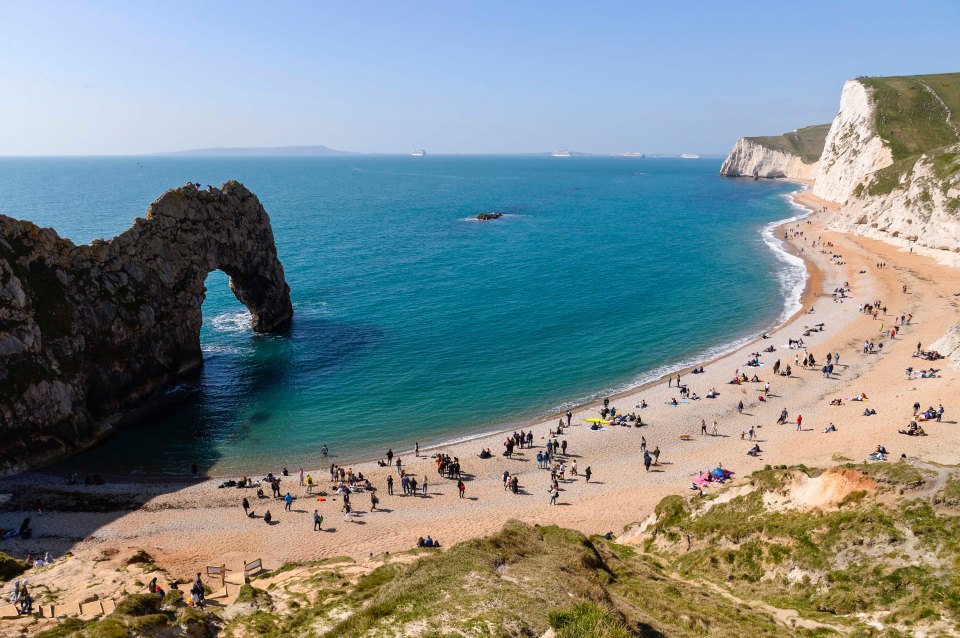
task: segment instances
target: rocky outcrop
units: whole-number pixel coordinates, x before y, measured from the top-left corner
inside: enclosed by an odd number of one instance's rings
[[[798,155],[766,146],[752,138],[740,137],[723,163],[719,174],[729,177],[783,178],[810,181],[817,175],[817,163],[807,164]]]
[[[206,276],[217,268],[228,274],[234,295],[251,311],[253,331],[266,332],[282,329],[293,317],[289,291],[277,253],[269,217],[257,197],[236,181],[203,192],[191,184],[166,193],[150,205],[145,218],[138,218],[130,229],[113,239],[79,246],[57,235],[56,231],[0,215],[0,472],[11,472],[82,449],[162,399],[169,388],[202,365],[200,335]]]
[[[841,95],[840,108],[827,136],[812,192],[815,196],[841,204],[846,203],[856,188],[866,176],[893,163],[891,152],[875,129],[875,109],[867,88],[856,79],[845,82]]]

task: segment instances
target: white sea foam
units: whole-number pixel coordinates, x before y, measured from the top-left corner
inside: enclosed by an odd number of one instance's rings
[[[210,324],[215,331],[233,334],[252,333],[251,322],[251,316],[249,312],[245,311],[220,313],[210,319]]]

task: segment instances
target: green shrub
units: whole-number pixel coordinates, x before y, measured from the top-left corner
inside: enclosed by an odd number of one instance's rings
[[[0,581],[6,581],[15,578],[25,572],[28,568],[27,564],[23,561],[18,560],[11,557],[5,553],[0,552]]]
[[[131,594],[127,596],[118,603],[113,615],[140,617],[159,613],[162,600],[158,595],[146,593],[148,594]]]

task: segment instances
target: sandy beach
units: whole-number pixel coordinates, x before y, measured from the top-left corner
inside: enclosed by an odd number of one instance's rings
[[[509,519],[571,527],[587,533],[622,533],[629,524],[644,520],[664,495],[686,492],[697,474],[721,464],[740,478],[768,464],[829,465],[848,460],[860,462],[881,443],[897,458],[904,455],[942,464],[957,464],[960,439],[954,415],[960,376],[943,361],[930,364],[911,357],[919,342],[925,349],[957,322],[960,273],[935,261],[874,240],[826,231],[822,212],[777,229],[778,236],[803,232],[790,240],[791,250],[805,258],[810,274],[802,310],[769,335],[704,365],[704,374],[681,371],[681,381],[702,398],[682,401],[677,388],[662,380],[611,398],[618,412],[641,415],[645,427],[608,427],[594,432],[582,420],[599,415],[600,402],[573,410],[572,426],[556,438],[567,441],[568,461],[577,463],[581,476],[566,478],[556,506],[549,505],[549,471],[537,467],[536,458],[557,418],[533,424],[534,448],[514,451],[513,458],[503,456],[503,433],[447,446],[421,447],[419,457],[413,456],[413,440],[393,449],[409,474],[428,481],[427,496],[402,496],[396,471],[371,461],[351,465],[377,487],[381,506],[372,512],[368,493],[354,494],[355,520],[346,522],[329,480],[329,463],[338,463],[338,449],[305,469],[330,496],[320,503],[298,484],[299,467],[291,467],[280,488],[297,498],[288,512],[281,500],[256,498],[256,489],[218,488],[222,478],[172,485],[124,483],[95,487],[67,487],[63,478],[33,472],[1,481],[0,490],[27,504],[39,498],[51,504],[82,495],[102,504],[98,512],[53,510],[33,515],[34,539],[5,541],[3,550],[15,555],[49,551],[56,557],[70,550],[74,556],[32,577],[34,584],[58,589],[57,602],[65,604],[97,590],[107,597],[123,586],[118,577],[94,576],[95,562],[145,549],[171,577],[187,578],[206,565],[238,566],[257,556],[268,566],[346,555],[363,562],[373,555],[407,550],[428,533],[446,545],[495,531]],[[913,403],[947,409],[943,422],[925,424],[929,437],[910,437],[897,433],[911,419]],[[458,498],[456,481],[438,476],[432,455],[439,452],[459,457],[464,474],[465,498]],[[642,464],[641,436],[650,448],[660,447],[660,463],[647,472]],[[938,378],[906,380],[904,368],[941,367]],[[276,524],[245,516],[239,502],[247,496],[258,516],[269,508]],[[887,311],[876,320],[857,311],[859,305],[880,300]],[[831,378],[823,378],[820,368],[828,352],[842,356]],[[17,527],[28,511],[7,511],[0,516],[0,527]],[[902,314],[913,315],[894,340],[882,334]],[[753,426],[762,453],[757,459],[745,453],[754,444],[741,436]],[[762,355],[763,367],[745,367],[750,355],[771,345],[777,350]],[[520,494],[503,489],[503,472],[519,476]],[[736,370],[760,377],[760,383],[730,384]],[[820,212],[823,203],[801,191],[796,200]],[[792,377],[772,376],[775,360],[793,367]],[[884,344],[880,353],[863,354],[864,339]],[[819,362],[810,369],[795,364],[807,351]],[[313,531],[313,509],[325,516],[324,531]],[[833,291],[848,282],[851,294],[835,301]],[[395,476],[395,496],[386,495],[387,473]],[[73,579],[97,579],[87,586],[63,587]],[[803,338],[805,350],[788,348],[788,339]],[[791,415],[786,425],[776,424],[782,408]],[[866,403],[846,400],[862,392],[870,398]],[[491,448],[494,458],[479,459],[482,448]],[[767,381],[772,385],[765,401],[758,400]],[[807,328],[819,324],[825,329],[802,336]],[[588,466],[593,470],[589,484],[581,475]],[[711,387],[720,392],[718,398],[704,398]],[[709,425],[706,437],[700,433],[701,419]],[[877,411],[875,416],[862,416],[865,406]],[[796,415],[803,415],[802,431],[797,431]],[[838,431],[822,432],[831,421]],[[718,436],[710,435],[716,420]],[[650,407],[637,409],[643,399]]]

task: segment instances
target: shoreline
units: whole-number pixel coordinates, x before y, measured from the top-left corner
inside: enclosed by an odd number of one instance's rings
[[[621,383],[619,389],[604,396],[612,401],[656,387],[668,378],[696,366],[710,366],[743,347],[762,341],[762,335],[779,331],[802,314],[807,307],[821,295],[817,293],[824,275],[809,254],[801,254],[791,242],[781,239],[787,226],[809,218],[816,212],[813,207],[797,201],[797,197],[808,190],[808,185],[798,181],[791,181],[800,188],[782,195],[789,207],[804,211],[786,218],[769,222],[759,229],[761,237],[769,230],[779,247],[772,246],[764,239],[771,251],[780,250],[801,260],[805,271],[804,286],[795,302],[799,307],[788,314],[791,298],[784,299],[784,307],[779,317],[763,330],[708,347],[702,352],[677,362],[660,365],[645,373],[641,372],[633,375],[634,379],[646,379]],[[530,416],[509,424],[501,422],[491,429],[450,436],[434,442],[429,439],[419,448],[421,452],[446,448],[511,433],[519,429],[528,430],[544,422],[556,421],[565,415],[565,410]],[[190,485],[198,481],[188,474],[115,474],[100,472],[100,476],[109,478],[110,482],[123,484]],[[355,465],[373,463],[382,458],[359,453],[355,455],[335,454],[329,457],[344,465]],[[602,403],[603,391],[595,391],[596,398],[584,402],[564,401],[572,413],[598,408]],[[201,474],[199,480],[224,480],[237,477],[238,472],[208,473]],[[48,467],[23,473],[40,476],[61,477],[56,471],[58,463]],[[397,455],[413,455],[414,447],[395,449]],[[73,471],[64,467],[62,476],[67,476]],[[251,471],[245,467],[239,474]],[[279,470],[263,470],[260,474]],[[320,451],[316,450],[313,456],[320,456]]]
[[[254,490],[218,489],[220,479],[170,481],[158,486],[141,477],[100,487],[66,486],[62,477],[31,474],[3,480],[0,490],[14,498],[0,513],[0,526],[16,527],[37,496],[48,503],[48,511],[34,520],[37,542],[9,541],[9,551],[23,553],[43,549],[75,556],[63,564],[93,567],[104,550],[128,553],[145,548],[172,578],[193,574],[202,564],[235,566],[252,556],[261,556],[270,570],[282,564],[348,555],[357,560],[408,549],[417,537],[430,534],[447,545],[498,531],[508,519],[572,528],[588,534],[619,531],[646,519],[663,496],[685,493],[691,480],[720,462],[740,479],[770,464],[803,464],[818,468],[864,458],[880,441],[894,454],[945,464],[957,464],[960,430],[931,425],[928,438],[898,436],[896,430],[910,415],[906,407],[915,400],[950,408],[960,395],[960,375],[945,366],[942,378],[904,382],[903,366],[917,364],[911,357],[916,342],[930,345],[958,321],[940,289],[960,287],[960,272],[873,240],[824,230],[825,216],[816,213],[803,222],[804,237],[791,238],[787,245],[805,257],[822,276],[808,279],[803,304],[815,303],[814,323],[825,323],[826,330],[804,335],[805,349],[788,349],[788,339],[801,336],[810,320],[801,312],[772,332],[764,343],[776,347],[763,367],[744,369],[756,340],[714,360],[702,375],[685,375],[686,384],[701,395],[714,386],[720,398],[672,402],[676,389],[654,381],[612,400],[621,413],[634,411],[645,420],[642,428],[609,426],[594,432],[580,420],[595,415],[599,401],[583,405],[561,437],[570,443],[566,463],[578,462],[582,474],[562,480],[559,507],[549,507],[546,489],[550,474],[532,462],[556,420],[533,422],[534,449],[515,450],[512,458],[501,454],[503,435],[491,434],[464,442],[424,445],[419,456],[400,450],[408,475],[429,479],[430,493],[412,497],[384,493],[385,480],[396,472],[373,462],[349,463],[337,456],[303,465],[320,489],[331,490],[326,465],[333,462],[363,473],[379,490],[380,506],[374,510],[359,496],[354,520],[344,523],[336,494],[319,503],[297,483],[297,466],[281,486],[296,497],[293,511],[284,511],[282,501],[255,498]],[[807,350],[822,359],[825,352],[843,352],[843,363],[829,380],[815,367],[796,366],[791,377],[769,375],[774,356],[791,365]],[[431,455],[436,449],[462,459],[467,498],[457,498],[456,480],[438,476]],[[915,313],[916,319],[896,340],[879,335],[878,327],[902,312]],[[891,308],[886,320],[874,321],[858,312],[857,303],[880,298]],[[879,416],[863,417],[861,404],[830,405],[834,398],[854,396],[866,391]],[[273,512],[274,525],[244,517],[238,505],[248,495],[259,515],[265,507]],[[645,473],[639,446],[642,438],[662,452],[657,466]],[[774,424],[782,408],[803,416],[804,432]],[[307,533],[315,507],[334,526],[325,533]],[[763,455],[747,456],[746,430],[755,428]],[[729,384],[736,368],[761,377],[760,383]],[[878,338],[885,344],[881,354],[861,354],[859,344]],[[520,494],[503,490],[502,473],[520,477]],[[853,296],[835,301],[829,292],[849,279]],[[720,424],[717,435],[699,434],[701,420]],[[766,402],[757,398],[766,379],[774,386]],[[476,453],[485,446],[495,451],[491,459],[479,460]],[[838,424],[835,434],[822,433],[828,421]],[[591,482],[583,480],[582,471],[592,466]],[[811,242],[821,236],[825,247],[811,248]],[[874,268],[881,259],[891,264],[889,269]],[[644,398],[649,409],[632,410]]]

